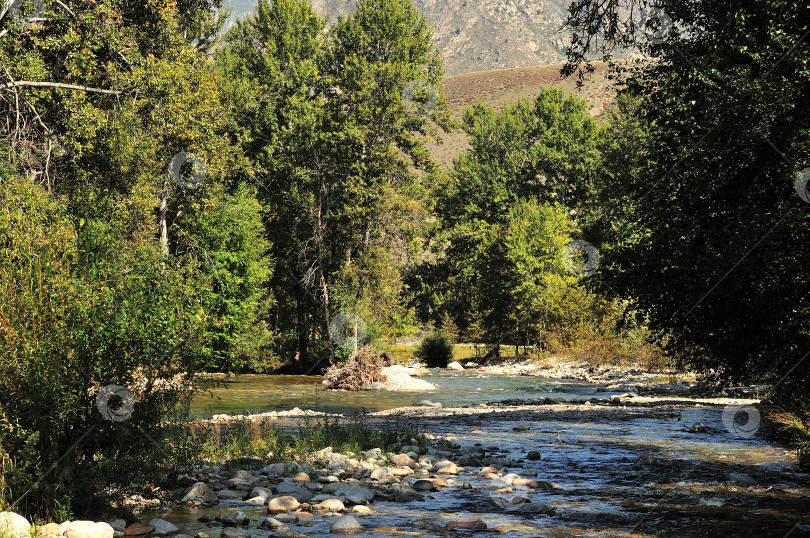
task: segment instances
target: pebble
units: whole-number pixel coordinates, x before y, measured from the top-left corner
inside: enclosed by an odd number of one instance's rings
[[[333,512],[336,512],[345,510],[345,506],[344,506],[343,502],[338,499],[328,499],[321,502],[320,505],[321,509]]]
[[[391,463],[397,466],[404,467],[410,467],[412,468],[417,466],[413,459],[407,454],[402,454],[392,455],[390,458]]]
[[[412,488],[417,491],[433,491],[436,489],[433,483],[428,480],[421,479],[416,481],[412,484]]]
[[[275,518],[267,516],[260,524],[259,527],[263,529],[276,529],[284,527],[284,523]]]
[[[347,502],[350,504],[367,504],[373,500],[375,494],[370,489],[354,484],[350,484],[342,487],[335,492],[335,496],[342,500],[345,504]]]
[[[155,529],[150,525],[146,525],[140,522],[136,522],[124,529],[124,536],[140,536],[145,535],[153,531]]]
[[[304,534],[300,533],[293,529],[286,528],[282,528],[273,532],[270,536],[274,538],[308,538],[308,536]]]
[[[532,461],[536,461],[541,459],[542,458],[541,454],[537,451],[528,451],[527,457],[528,460]]]
[[[218,500],[217,496],[208,485],[202,482],[196,482],[190,491],[181,500],[181,502],[194,502],[196,501],[205,504],[213,504],[219,501]]]
[[[125,520],[120,518],[116,519],[107,522],[115,531],[119,531],[123,532],[126,529],[127,525]]]
[[[223,528],[220,534],[220,538],[250,538],[250,534],[247,530],[234,527],[227,527]]]
[[[456,475],[459,473],[459,469],[455,463],[446,460],[433,465],[433,471],[439,474],[452,475]]]

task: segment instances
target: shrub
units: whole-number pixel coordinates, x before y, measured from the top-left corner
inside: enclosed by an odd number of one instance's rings
[[[160,425],[184,406],[178,406],[189,394],[181,380],[194,371],[205,324],[192,268],[176,266],[162,259],[151,241],[135,238],[124,242],[109,222],[69,220],[62,204],[39,187],[13,179],[0,182],[0,355],[0,456],[6,463],[2,483],[19,513],[49,519],[60,506],[70,506],[77,516],[95,512],[105,500],[97,494],[112,482],[120,486],[143,484],[168,464],[167,428]],[[102,388],[113,384],[124,388],[115,395],[97,399]]]
[[[453,357],[453,348],[450,339],[447,335],[440,333],[425,336],[416,353],[416,357],[420,360],[426,363],[428,367],[446,367],[448,363],[452,361]]]

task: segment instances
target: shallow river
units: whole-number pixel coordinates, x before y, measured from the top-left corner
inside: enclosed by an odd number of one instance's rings
[[[562,380],[442,372],[426,378],[440,386],[436,391],[414,394],[329,392],[320,388],[320,378],[241,376],[195,404],[197,414],[258,412],[296,407],[330,411],[394,409],[426,398],[458,409],[421,409],[408,412],[426,433],[453,435],[462,445],[482,444],[491,453],[522,462],[510,471],[553,484],[553,489],[525,493],[532,503],[544,503],[556,512],[551,515],[542,514],[523,503],[491,493],[492,481],[472,474],[460,474],[453,485],[411,503],[373,502],[373,514],[358,516],[367,536],[457,536],[461,533],[444,530],[445,523],[459,516],[479,516],[489,528],[476,536],[592,536],[797,537],[810,535],[810,481],[808,475],[796,472],[794,452],[760,437],[737,438],[724,428],[722,402],[689,402],[682,398],[641,407],[573,404],[498,406],[480,404],[512,398],[567,401],[595,396],[595,385]],[[201,530],[215,538],[220,531],[197,522],[199,515],[240,510],[261,522],[265,510],[247,507],[234,500],[207,510],[184,508],[147,515],[167,518],[189,535]],[[318,515],[289,526],[309,537],[328,536],[333,517]],[[249,530],[255,537],[266,538],[271,532],[255,528],[255,521]],[[524,461],[528,450],[537,450],[543,457],[537,461]],[[700,434],[688,432],[697,423],[705,426]],[[472,489],[461,488],[468,481]]]
[[[579,381],[454,372],[431,370],[432,374],[420,378],[435,384],[439,388],[433,391],[411,393],[368,391],[348,392],[326,390],[321,383],[322,376],[302,376],[240,375],[221,380],[207,392],[199,394],[192,406],[192,413],[196,416],[208,416],[218,414],[258,413],[273,410],[287,410],[297,407],[328,412],[367,411],[380,411],[412,405],[417,401],[425,399],[441,403],[446,407],[474,405],[491,401],[515,398],[537,398],[550,397],[556,400],[576,398],[593,395],[595,389],[593,385]]]

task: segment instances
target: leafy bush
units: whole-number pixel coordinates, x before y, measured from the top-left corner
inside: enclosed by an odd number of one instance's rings
[[[445,334],[441,333],[437,333],[426,336],[421,343],[416,353],[416,357],[420,360],[425,362],[428,367],[446,367],[449,362],[452,362],[453,356],[453,347],[449,337]]]
[[[24,180],[11,179],[0,183],[0,358],[0,460],[6,460],[3,481],[17,512],[48,518],[60,506],[69,506],[78,515],[95,512],[104,501],[97,493],[113,482],[121,487],[149,480],[172,460],[165,424],[190,396],[183,381],[197,368],[198,351],[206,328],[194,266],[173,265],[160,257],[157,248],[147,240],[120,241],[121,233],[109,223],[80,219],[71,223],[58,199]],[[121,387],[116,396],[98,399],[103,387],[114,385]]]

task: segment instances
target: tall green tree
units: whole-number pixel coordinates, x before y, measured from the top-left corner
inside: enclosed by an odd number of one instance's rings
[[[409,257],[411,239],[426,216],[423,201],[427,193],[412,168],[431,168],[422,140],[435,128],[409,100],[408,83],[438,84],[442,66],[424,18],[408,1],[361,2],[352,17],[340,20],[327,32],[307,1],[285,0],[271,4],[260,2],[257,13],[231,30],[216,62],[233,81],[233,133],[256,164],[256,182],[264,187],[263,202],[268,211],[267,231],[279,264],[272,284],[284,294],[278,298],[276,318],[290,356],[304,357],[329,345],[327,323],[343,310],[393,323],[382,304],[396,306],[402,287],[396,260]],[[432,114],[440,122],[448,116],[441,99]]]
[[[166,424],[191,392],[160,384],[177,376],[188,379],[211,357],[234,352],[245,325],[253,322],[268,267],[254,190],[240,185],[251,170],[239,149],[226,136],[227,116],[220,98],[218,77],[205,53],[219,2],[45,1],[45,12],[31,20],[29,11],[7,13],[0,23],[0,110],[10,121],[0,124],[2,140],[0,242],[0,356],[4,356],[0,402],[0,459],[12,465],[2,479],[23,511],[47,517],[57,504],[73,498],[75,513],[84,514],[104,499],[96,494],[113,476],[122,486],[156,477],[146,470],[169,471]],[[127,389],[134,403],[127,427],[103,418],[94,399],[102,387],[115,384]],[[196,158],[169,174],[177,155],[193,152]],[[198,189],[188,188],[184,180],[197,171],[202,178]],[[145,430],[154,442],[143,443]]]
[[[522,100],[506,106],[498,113],[480,104],[465,111],[464,125],[471,138],[471,149],[456,160],[448,186],[443,191],[437,207],[441,230],[435,243],[438,254],[436,263],[422,264],[422,281],[427,283],[421,290],[418,302],[428,302],[432,312],[427,315],[437,321],[445,313],[450,313],[464,331],[482,312],[487,337],[495,341],[507,336],[520,319],[530,320],[522,324],[524,330],[541,317],[547,320],[559,303],[542,310],[535,301],[544,296],[539,290],[549,285],[547,297],[572,283],[564,280],[551,285],[564,254],[563,247],[577,227],[582,228],[591,218],[589,198],[594,191],[594,183],[601,157],[599,152],[600,128],[588,114],[585,102],[573,96],[566,97],[560,89],[551,88],[543,90],[534,101]],[[538,241],[547,243],[532,245],[526,230],[517,232],[528,220],[537,225]],[[533,343],[538,343],[540,331],[534,330]],[[558,208],[551,212],[549,203]]]
[[[731,379],[748,380],[766,376],[778,383],[777,392],[793,410],[807,405],[806,388],[809,381],[807,279],[801,276],[806,265],[807,203],[796,193],[803,190],[801,171],[807,168],[810,151],[810,54],[810,6],[805,2],[760,0],[685,3],[667,0],[633,3],[645,17],[634,19],[622,11],[623,0],[573,2],[569,24],[583,38],[572,43],[569,72],[577,69],[597,38],[614,46],[635,47],[656,60],[639,64],[624,73],[625,91],[630,96],[611,127],[623,142],[613,147],[603,199],[612,201],[612,251],[604,253],[614,287],[635,299],[658,331],[672,333],[672,350],[683,353],[694,366],[717,369]]]

